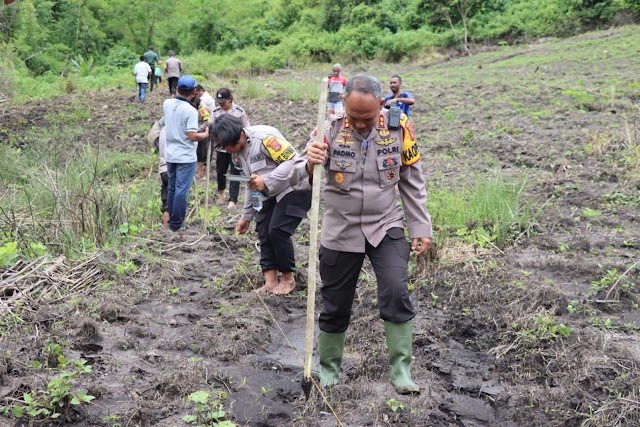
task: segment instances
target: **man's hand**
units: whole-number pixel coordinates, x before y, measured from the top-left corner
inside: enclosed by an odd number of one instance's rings
[[[397,98],[391,98],[393,99],[389,99],[385,104],[385,107],[389,107],[393,104],[397,102]]]
[[[242,219],[237,222],[236,227],[236,233],[240,235],[244,234],[248,231],[250,223],[249,221],[243,220]]]
[[[412,251],[416,251],[414,255],[419,256],[421,255],[427,250],[431,243],[431,238],[416,238],[412,239],[411,249]]]
[[[327,149],[328,145],[323,142],[315,141],[307,145],[307,164],[306,169],[310,177],[313,173],[313,166],[316,164],[324,164]]]
[[[263,192],[266,188],[266,186],[263,179],[260,175],[254,174],[251,175],[251,179],[249,182],[249,186],[252,191],[258,191]]]

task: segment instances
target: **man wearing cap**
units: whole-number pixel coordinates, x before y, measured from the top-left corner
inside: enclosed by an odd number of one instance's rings
[[[192,106],[191,101],[195,95],[196,81],[190,76],[186,75],[179,78],[177,85],[177,97],[165,100],[163,108],[166,132],[165,158],[167,167],[168,185],[167,208],[169,215],[169,230],[178,231],[182,226],[185,218],[187,206],[187,197],[196,171],[197,159],[196,150],[198,141],[209,138],[208,126],[203,132],[198,132],[198,111]]]
[[[343,115],[344,111],[343,102],[343,90],[347,83],[347,79],[341,75],[341,65],[336,63],[333,67],[333,73],[329,75],[328,85],[329,91],[327,101],[327,111],[329,115]]]
[[[147,89],[149,76],[151,75],[152,71],[149,65],[146,60],[145,56],[140,56],[140,60],[134,67],[134,74],[136,77],[136,82],[138,86],[138,95],[140,103],[144,103]]]
[[[295,189],[309,189],[312,179],[320,179],[314,175],[314,165],[322,165],[324,180],[324,211],[319,259],[319,270],[322,282],[323,309],[319,316],[319,373],[321,386],[333,386],[339,383],[342,357],[359,275],[365,256],[369,258],[376,275],[379,314],[383,321],[388,351],[391,381],[399,394],[417,393],[421,389],[412,380],[410,370],[412,354],[413,319],[416,314],[407,287],[409,254],[421,255],[431,244],[432,226],[427,207],[427,195],[420,154],[412,125],[406,115],[402,114],[398,128],[389,126],[389,110],[381,108],[381,84],[375,77],[360,75],[350,79],[344,90],[345,117],[331,117],[325,125],[325,141],[316,141],[313,135],[304,155],[296,158],[288,183]],[[411,244],[405,237],[404,223],[405,219]],[[398,205],[396,187],[400,194],[403,206]]]
[[[394,106],[398,106],[405,115],[410,116],[410,107],[415,104],[415,100],[409,92],[401,90],[402,80],[399,75],[393,75],[390,80],[390,88],[392,93],[384,98],[384,107],[388,109]]]
[[[220,88],[216,94],[215,101],[219,105],[212,111],[211,122],[214,123],[217,118],[224,114],[230,114],[241,119],[244,128],[251,126],[245,110],[241,107],[233,103],[233,96],[228,88]],[[240,171],[236,167],[232,161],[232,156],[224,148],[216,147],[216,170],[219,195],[217,202],[222,205],[225,201],[226,191],[226,179],[225,175],[230,167],[231,175],[240,175]],[[238,199],[240,182],[230,182],[229,195],[229,199],[227,207],[231,209],[236,206]]]
[[[183,69],[181,61],[175,57],[174,52],[175,51],[169,50],[168,54],[169,56],[165,62],[165,70],[168,84],[169,88],[169,92],[172,98],[175,96],[176,92],[177,83]]]

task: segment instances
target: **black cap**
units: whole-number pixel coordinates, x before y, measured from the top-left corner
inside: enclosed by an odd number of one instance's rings
[[[217,91],[215,100],[220,102],[225,101],[231,98],[232,97],[231,92],[228,88],[221,88]]]

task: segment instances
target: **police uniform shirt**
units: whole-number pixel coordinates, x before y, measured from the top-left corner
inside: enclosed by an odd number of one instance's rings
[[[383,109],[376,124],[365,139],[352,128],[346,118],[334,118],[326,123],[325,136],[328,146],[327,157],[324,167],[324,195],[325,213],[323,219],[321,242],[324,247],[338,251],[364,253],[367,241],[375,247],[380,243],[389,229],[396,227],[404,228],[403,219],[403,209],[407,224],[410,238],[432,237],[431,219],[426,207],[427,198],[426,187],[421,165],[421,160],[411,122],[402,114],[399,130],[387,129],[388,110]],[[290,183],[295,190],[311,188],[306,168],[306,156],[302,155],[296,160],[290,175]],[[403,208],[398,205],[396,201],[396,183],[400,192]]]
[[[299,156],[294,148],[276,128],[269,126],[260,125],[243,128],[248,143],[240,153],[232,154],[232,160],[243,176],[249,176],[255,174],[260,175],[264,181],[266,188],[262,193],[263,197],[270,198],[275,197],[278,202],[287,194],[294,190],[289,185],[288,179],[293,165],[293,160]],[[247,184],[245,199],[245,203],[241,217],[243,220],[250,221],[255,217],[255,211],[252,206],[251,190]]]

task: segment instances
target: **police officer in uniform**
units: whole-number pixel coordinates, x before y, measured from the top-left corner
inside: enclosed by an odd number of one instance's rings
[[[215,121],[211,127],[212,138],[216,145],[232,155],[232,161],[244,176],[250,176],[251,180],[247,185],[244,208],[241,217],[236,226],[236,230],[240,235],[247,232],[251,221],[255,221],[260,243],[260,264],[266,282],[257,292],[268,292],[278,295],[288,295],[295,287],[295,261],[293,243],[291,237],[300,223],[306,216],[311,204],[311,191],[294,191],[287,182],[294,160],[298,155],[294,148],[276,128],[262,125],[258,126],[244,127],[241,119],[230,114],[221,114]],[[261,206],[257,212],[251,196],[254,191],[260,191]],[[278,284],[278,272],[282,274]]]
[[[313,177],[313,166],[321,163],[324,167],[326,182],[324,193],[325,210],[319,256],[322,285],[323,308],[319,317],[319,353],[321,386],[338,384],[346,331],[349,325],[358,276],[365,256],[369,258],[375,271],[378,285],[378,303],[388,345],[391,380],[398,393],[404,394],[420,392],[419,386],[412,381],[410,371],[414,311],[407,288],[408,275],[407,268],[410,252],[420,255],[429,247],[432,234],[431,220],[426,207],[427,197],[421,162],[411,122],[402,113],[398,129],[388,127],[389,111],[381,108],[381,85],[374,77],[361,75],[350,79],[345,88],[345,116],[340,118],[331,117],[327,123],[324,143],[310,140],[305,154],[296,159],[289,181],[294,189],[309,188]],[[407,222],[411,244],[405,239],[403,217]],[[396,184],[401,196],[403,208],[396,203]]]
[[[219,117],[224,114],[230,114],[241,119],[244,127],[251,127],[247,114],[244,109],[233,102],[233,96],[231,92],[228,88],[220,88],[217,92],[215,98],[215,102],[219,105],[212,111],[211,118],[212,123]],[[240,175],[233,162],[230,154],[220,148],[216,148],[216,173],[218,190],[219,194],[217,203],[222,205],[225,201],[226,194],[226,179],[225,175],[229,169],[232,175]],[[229,201],[227,207],[230,209],[235,207],[238,201],[239,189],[239,182],[231,182],[229,186]]]

